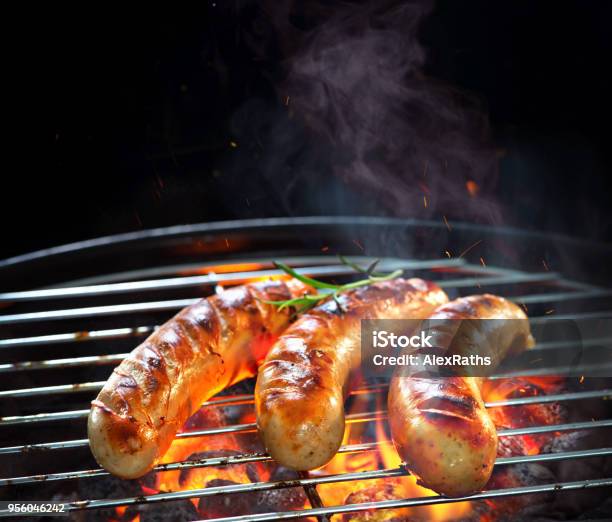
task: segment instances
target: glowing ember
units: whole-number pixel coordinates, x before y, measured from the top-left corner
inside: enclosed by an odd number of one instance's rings
[[[377,414],[374,422],[364,422],[372,418],[371,411],[385,411],[386,395],[370,390],[351,394],[347,413],[352,416],[344,435],[343,445],[377,442],[373,450],[341,453],[323,468],[311,472],[311,477],[397,468],[403,466],[390,440],[386,419]],[[158,473],[154,489],[142,486],[145,494],[267,481],[292,480],[296,476],[272,463],[249,463],[212,467],[202,467]],[[497,501],[465,502],[387,510],[374,510],[333,516],[332,521],[339,522],[410,520],[445,521],[466,518],[488,522],[494,522],[502,512],[512,514],[521,509],[524,503]],[[419,484],[416,476],[408,475],[389,479],[345,481],[317,485],[317,491],[325,506],[330,506],[398,499],[420,498],[437,494]],[[301,488],[286,488],[265,493],[251,492],[190,500],[201,517],[216,517],[307,508],[309,504]],[[240,455],[260,451],[256,434],[242,435],[224,433],[210,436],[176,439],[163,459],[162,463]],[[489,411],[498,429],[507,429],[563,423],[562,411],[557,403],[538,403],[509,407],[491,408]],[[556,393],[562,390],[565,381],[559,377],[536,377],[487,381],[482,388],[485,401],[492,402],[511,398]],[[230,408],[212,407],[203,408],[189,420],[185,430],[206,429],[230,424],[247,424],[255,421],[251,403]],[[543,433],[532,435],[501,437],[497,456],[536,455],[556,434]],[[487,488],[525,485],[521,476],[507,466],[496,469]],[[125,508],[116,508],[114,520],[126,522],[130,515]],[[127,521],[138,522],[138,517]]]
[[[478,193],[480,189],[480,188],[477,183],[472,180],[468,180],[466,183],[466,187],[467,191],[471,197],[475,197]]]
[[[452,232],[452,228],[449,222],[448,221],[447,217],[444,214],[443,216],[443,220],[446,226],[450,233],[451,230]]]

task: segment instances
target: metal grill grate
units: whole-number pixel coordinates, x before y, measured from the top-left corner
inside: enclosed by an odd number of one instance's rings
[[[89,413],[88,404],[105,381],[70,382],[71,378],[93,369],[107,374],[127,353],[114,353],[114,342],[129,348],[154,330],[155,323],[140,323],[142,318],[153,315],[161,321],[199,298],[182,295],[186,290],[196,294],[211,293],[215,285],[233,285],[259,278],[279,275],[266,258],[242,258],[212,266],[201,265],[185,267],[164,266],[151,270],[85,279],[60,287],[0,293],[0,304],[8,313],[0,314],[0,328],[18,333],[0,340],[0,373],[15,382],[16,376],[23,374],[36,384],[38,375],[45,375],[44,384],[0,389],[0,407],[26,399],[81,403],[83,408],[46,410],[0,417],[0,462],[5,458],[34,459],[43,452],[47,455],[57,453],[58,459],[67,452],[88,447],[87,438],[60,440],[67,423],[82,422]],[[607,308],[610,289],[567,279],[555,272],[545,271],[535,272],[492,266],[481,259],[471,263],[466,257],[433,257],[429,259],[384,258],[379,266],[381,270],[403,269],[408,273],[435,281],[452,295],[494,291],[536,311],[531,318],[534,325],[548,317],[548,312],[560,303],[588,302],[589,306],[569,313],[566,305],[560,317],[592,319],[612,316],[612,308]],[[439,496],[336,506],[324,506],[317,494],[316,485],[368,479],[383,479],[405,475],[403,468],[319,476],[304,476],[293,481],[250,483],[113,499],[84,499],[70,504],[70,510],[89,510],[291,487],[305,488],[312,507],[304,510],[270,513],[223,519],[256,521],[297,518],[308,515],[325,519],[329,515],[375,509],[408,507],[462,501]],[[40,483],[82,480],[92,481],[109,474],[100,468],[60,471],[45,468],[42,473],[16,475],[3,466],[0,488],[35,486]],[[484,491],[468,500],[481,500],[535,493],[612,486],[612,478],[594,477],[590,480]],[[306,274],[320,278],[347,278],[352,272],[330,255],[305,256],[275,256]],[[486,404],[487,408],[506,408],[547,402],[600,401],[612,396],[611,388],[507,399]],[[497,459],[496,466],[612,456],[612,447],[503,458]],[[177,462],[157,466],[154,472],[234,465],[270,461],[268,454],[250,454]],[[565,431],[606,429],[612,427],[612,418],[591,421],[500,430],[500,437]],[[252,423],[182,432],[177,437],[188,438],[253,432],[257,427]],[[252,395],[221,396],[208,402],[205,406],[252,405]],[[389,441],[342,446],[340,453],[376,452]],[[348,415],[347,423],[370,422],[385,418],[385,410]],[[40,440],[24,443],[24,433],[40,426],[47,428],[41,434],[56,433],[58,440]],[[571,347],[571,342],[545,342],[534,348],[544,354]],[[385,394],[385,385],[373,384],[351,392],[357,394]],[[554,375],[560,371],[558,367],[544,365],[529,371],[530,375]],[[47,358],[44,353],[54,347],[69,348],[70,356]],[[609,335],[585,340],[584,347],[610,345]],[[93,343],[103,352],[87,355],[73,354]],[[373,258],[356,255],[356,262],[369,263]],[[110,327],[99,327],[103,318],[110,321]],[[512,375],[501,373],[493,378],[502,379]],[[163,291],[163,299],[156,298]]]

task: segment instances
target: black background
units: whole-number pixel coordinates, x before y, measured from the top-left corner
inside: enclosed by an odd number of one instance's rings
[[[339,205],[309,205],[310,189],[302,191],[304,200],[293,207],[279,203],[247,175],[227,174],[223,168],[243,143],[233,147],[232,116],[244,102],[255,97],[280,104],[273,85],[283,77],[283,67],[273,48],[266,57],[256,57],[241,35],[257,15],[258,3],[249,3],[246,8],[220,1],[207,3],[197,12],[174,7],[160,13],[129,15],[118,11],[40,12],[5,18],[3,55],[4,126],[0,221],[5,236],[0,248],[0,258],[71,241],[137,229],[209,220],[310,213],[331,214],[357,210]],[[426,74],[472,93],[481,100],[490,115],[493,142],[503,151],[496,197],[507,210],[504,224],[554,231],[607,241],[612,240],[609,175],[612,170],[609,148],[612,85],[610,80],[612,3],[596,1],[447,1],[439,1],[421,29],[421,40],[427,52]]]

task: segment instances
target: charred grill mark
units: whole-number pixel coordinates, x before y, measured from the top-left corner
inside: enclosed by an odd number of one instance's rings
[[[426,420],[435,424],[459,422],[464,423],[468,423],[472,421],[473,417],[464,416],[460,414],[447,411],[443,411],[434,409],[427,409],[425,410],[421,409],[420,411]]]
[[[156,350],[150,345],[143,346],[143,358],[146,365],[155,370],[160,370],[164,364],[164,360]]]
[[[254,285],[247,287],[252,296],[254,304],[257,309],[258,314],[262,323],[260,327],[261,331],[265,331],[266,329],[263,321],[269,316],[268,307],[273,306],[274,305],[268,305],[263,301],[273,300],[277,300],[276,298],[272,298],[270,294],[265,292],[265,289],[263,292],[258,288]]]
[[[249,285],[250,290],[262,295],[268,300],[287,300],[292,296],[287,285],[284,281],[272,280],[268,280],[257,284]]]
[[[479,304],[486,308],[487,308],[491,309],[495,307],[497,303],[496,304],[497,299],[493,296],[489,294],[484,294],[486,295],[482,295],[478,301]]]
[[[216,296],[214,299],[216,308],[227,316],[235,315],[239,311],[246,310],[248,307],[253,305],[253,297],[247,289],[247,287],[237,287],[226,291],[221,294]]]
[[[215,316],[215,312],[208,300],[203,300],[191,307],[185,315],[189,322],[193,324],[195,328],[208,335],[218,337],[219,324],[217,319]]]
[[[91,405],[100,409],[106,414],[117,415],[117,413],[115,412],[105,404],[101,401],[97,399],[91,401]]]
[[[123,377],[118,381],[118,386],[124,388],[137,388],[138,385],[133,377]]]
[[[121,398],[125,408],[130,406],[123,396],[123,391],[133,390],[138,388],[138,383],[130,370],[131,370],[130,364],[134,364],[135,360],[127,359],[118,367],[113,370],[113,372],[117,377],[116,383],[118,394]]]
[[[472,396],[437,396],[425,400],[419,405],[419,409],[427,415],[428,414],[435,416],[444,415],[463,418],[467,420],[475,418],[478,407],[477,401]]]
[[[224,309],[219,306],[219,301],[213,299],[207,303],[209,308],[210,320],[214,325],[214,336],[211,332],[211,341],[206,348],[209,353],[213,353],[223,338],[227,338],[230,333],[228,322],[226,319],[227,316]]]

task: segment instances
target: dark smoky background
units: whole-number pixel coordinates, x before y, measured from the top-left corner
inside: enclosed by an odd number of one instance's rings
[[[463,221],[557,232],[604,241],[612,240],[610,212],[610,70],[612,4],[594,1],[391,1],[361,2],[221,1],[203,3],[196,12],[177,6],[159,13],[128,14],[108,6],[105,11],[29,12],[5,17],[2,72],[4,129],[0,217],[5,240],[0,248],[0,258],[71,241],[144,228],[214,220],[276,216],[361,214]]]

